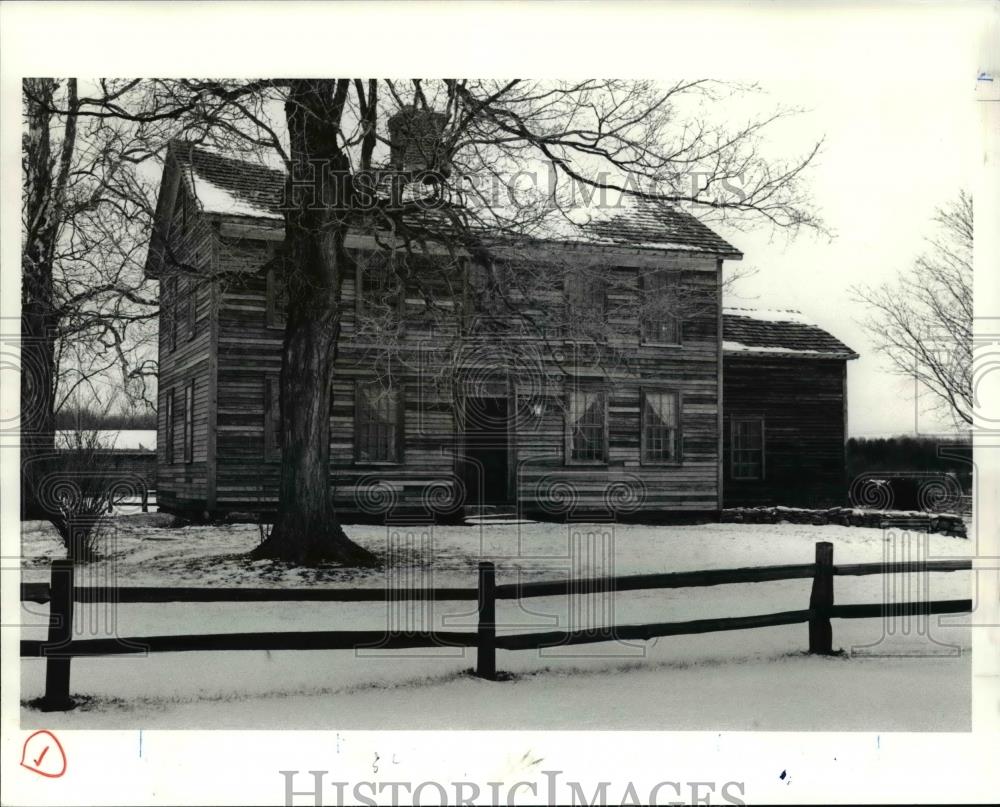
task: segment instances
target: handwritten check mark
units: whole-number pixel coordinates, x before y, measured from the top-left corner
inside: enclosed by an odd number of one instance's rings
[[[41,753],[38,758],[34,760],[34,764],[36,767],[40,765],[46,754],[49,749],[49,746],[46,746]]]

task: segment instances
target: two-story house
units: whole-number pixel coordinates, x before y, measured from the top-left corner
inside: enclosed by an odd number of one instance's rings
[[[856,355],[828,334],[792,315],[722,310],[722,266],[742,254],[702,223],[678,208],[625,198],[619,206],[572,222],[564,218],[555,234],[518,240],[505,271],[515,274],[502,302],[492,307],[473,264],[462,265],[430,318],[426,290],[387,283],[386,256],[370,234],[351,235],[346,244],[358,268],[343,284],[344,312],[332,392],[330,485],[343,518],[442,520],[459,517],[468,506],[501,505],[537,517],[656,519],[717,512],[732,499],[733,503],[838,503],[845,497],[846,361]],[[275,261],[283,241],[283,171],[248,163],[185,144],[172,144],[166,159],[146,273],[160,281],[158,500],[160,509],[217,515],[230,511],[266,512],[275,507],[281,452],[277,431],[284,303]],[[487,319],[502,320],[512,304],[528,313],[508,330],[478,327]]]

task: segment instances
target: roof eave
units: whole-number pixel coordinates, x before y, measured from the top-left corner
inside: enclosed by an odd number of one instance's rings
[[[724,348],[723,353],[725,357],[779,358],[789,358],[813,360],[854,360],[860,358],[859,354],[853,352],[827,353],[814,352],[810,353],[792,350],[785,351],[771,350],[754,351],[751,345],[749,350],[730,350]]]
[[[523,240],[530,243],[576,249],[591,249],[603,251],[632,252],[639,254],[646,253],[685,256],[693,255],[731,260],[743,260],[743,253],[736,250],[724,251],[705,249],[663,249],[652,247],[643,247],[625,244],[601,243],[555,239],[547,239],[524,236]],[[269,225],[275,228],[284,226],[283,219],[278,217],[244,215],[205,210],[203,215],[217,220],[240,224],[253,223],[257,225]],[[497,239],[503,241],[512,241],[521,240],[512,236]]]

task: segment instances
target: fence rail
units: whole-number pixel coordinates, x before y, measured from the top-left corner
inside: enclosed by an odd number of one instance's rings
[[[74,569],[69,561],[53,561],[50,583],[21,583],[21,601],[51,604],[48,639],[20,641],[21,658],[46,658],[46,691],[40,706],[47,711],[73,708],[70,692],[70,661],[75,657],[172,652],[252,650],[324,650],[378,648],[476,647],[478,676],[496,680],[496,649],[515,650],[715,632],[808,623],[810,653],[833,654],[831,618],[853,619],[972,612],[972,599],[893,603],[834,605],[833,576],[964,571],[972,568],[972,560],[951,560],[833,565],[833,544],[818,542],[815,563],[496,585],[494,563],[480,562],[478,587],[424,588],[264,589],[236,588],[74,587]],[[478,601],[477,631],[319,631],[177,635],[94,639],[72,639],[74,603],[259,602],[295,601],[360,602],[395,602],[409,600]],[[809,608],[768,614],[657,623],[603,626],[582,630],[496,635],[496,601],[536,597],[581,596],[639,590],[714,586],[812,578]]]

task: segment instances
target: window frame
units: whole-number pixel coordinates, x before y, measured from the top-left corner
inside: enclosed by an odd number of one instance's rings
[[[279,276],[278,269],[272,260],[265,273],[266,319],[266,327],[274,329],[285,329],[287,322],[287,286],[283,278]],[[281,296],[285,297],[285,309],[280,308]],[[283,295],[279,293],[279,286],[286,287]]]
[[[161,312],[165,321],[166,331],[166,353],[173,353],[177,350],[178,288],[178,279],[175,274],[164,278],[164,286],[161,303]]]
[[[766,418],[762,415],[730,415],[729,470],[730,479],[734,481],[765,481],[766,467]],[[753,449],[737,448],[736,441],[737,432],[736,425],[743,422],[750,422],[759,424],[760,432],[760,449]],[[759,451],[760,457],[760,473],[756,476],[737,475],[736,471],[737,463],[736,459],[737,451],[743,452],[754,451]]]
[[[356,379],[354,385],[353,440],[353,464],[359,466],[398,466],[405,463],[405,401],[404,384],[391,385],[388,389],[389,394],[393,396],[396,409],[395,435],[393,442],[394,458],[386,460],[361,458],[361,438],[359,414],[362,409],[362,397],[366,386],[381,385],[379,381]]]
[[[165,397],[165,458],[166,464],[173,464],[176,458],[175,443],[175,425],[174,421],[175,413],[174,388],[171,387],[166,390]]]
[[[397,275],[392,265],[395,257],[390,253],[384,252],[376,249],[363,251],[355,254],[368,256],[363,266],[362,261],[355,257],[355,270],[354,274],[355,290],[355,305],[356,329],[367,316],[368,304],[366,300],[365,289],[363,277],[369,262],[374,258],[384,258],[386,262],[385,269],[399,284],[395,294],[396,298],[395,313],[397,329],[402,332],[405,320],[405,284],[402,278]]]
[[[639,339],[640,345],[650,346],[677,347],[683,346],[683,316],[674,317],[676,325],[676,341],[663,341],[659,339],[650,339],[647,334],[647,320],[642,309],[642,300],[650,290],[647,280],[653,275],[662,274],[667,277],[666,289],[675,288],[679,289],[682,285],[682,271],[678,269],[663,268],[648,270],[639,269],[639,296],[640,306],[638,319],[639,323]]]
[[[194,447],[194,390],[195,384],[194,380],[190,380],[184,387],[184,410],[183,433],[183,458],[184,464],[189,464],[193,463]]]
[[[568,465],[595,466],[607,466],[609,462],[609,434],[610,430],[609,417],[609,389],[605,386],[597,386],[587,385],[575,387],[567,391],[565,396],[564,433],[564,464]],[[598,394],[602,396],[603,402],[602,410],[603,416],[602,457],[597,459],[582,459],[573,457],[573,425],[570,420],[573,409],[571,397],[575,394]]]
[[[197,292],[198,286],[196,281],[192,278],[187,279],[185,289],[185,313],[186,335],[188,341],[195,338],[197,330]]]
[[[264,375],[263,396],[264,421],[263,447],[262,454],[265,462],[279,462],[282,457],[280,384],[280,375],[275,373],[269,373]]]
[[[644,466],[679,466],[683,464],[684,444],[683,411],[683,392],[675,388],[656,385],[641,385],[640,390],[639,413],[640,441],[640,464]],[[673,395],[675,402],[676,422],[674,444],[674,457],[670,459],[649,459],[648,452],[646,426],[646,397],[652,394],[658,395],[665,394]]]
[[[605,343],[608,339],[607,328],[609,321],[609,283],[607,277],[599,275],[589,276],[581,276],[578,272],[570,271],[565,274],[563,284],[565,320],[563,327],[563,334],[568,339],[574,339],[581,336]],[[574,308],[574,295],[571,289],[572,283],[585,281],[588,285],[592,284],[599,287],[600,308],[602,332],[595,334],[586,330],[575,329],[571,324]]]

